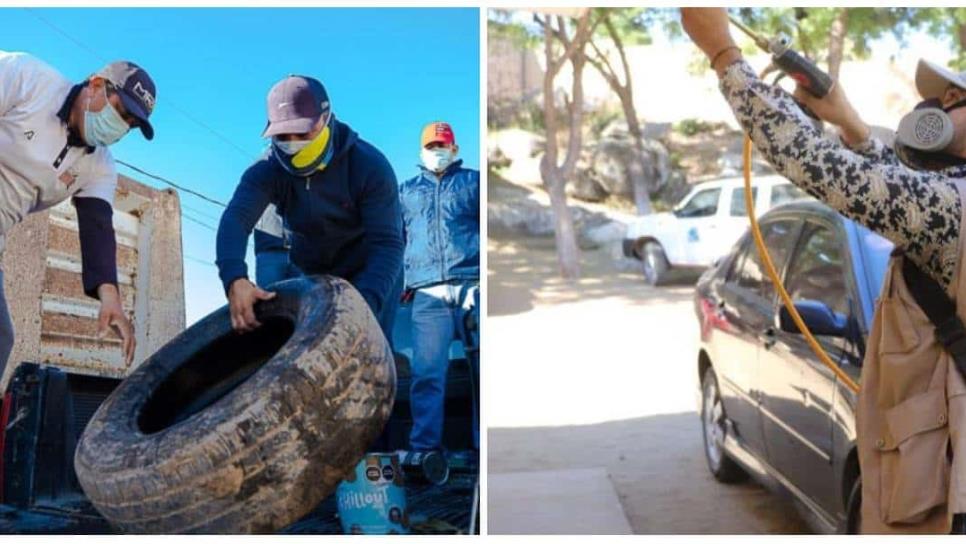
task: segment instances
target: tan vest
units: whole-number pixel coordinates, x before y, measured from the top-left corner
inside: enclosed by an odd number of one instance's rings
[[[862,372],[857,411],[858,452],[862,477],[862,533],[949,533],[953,513],[966,512],[966,384],[949,355],[936,340],[933,326],[910,294],[902,275],[901,259],[893,258],[890,262],[875,314]],[[964,212],[960,233],[957,270],[948,293],[956,300],[957,314],[966,322],[966,216]],[[966,203],[966,182],[958,184],[961,202]]]

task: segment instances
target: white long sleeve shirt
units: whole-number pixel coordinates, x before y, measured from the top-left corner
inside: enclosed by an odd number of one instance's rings
[[[72,82],[48,65],[29,54],[0,51],[0,252],[4,245],[4,236],[10,228],[24,219],[27,214],[49,208],[71,197],[94,197],[113,203],[117,175],[114,161],[107,147],[68,146],[68,130],[66,122],[59,115],[73,86]]]

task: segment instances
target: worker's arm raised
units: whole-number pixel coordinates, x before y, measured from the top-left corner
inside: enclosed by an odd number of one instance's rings
[[[788,92],[761,81],[747,63],[733,49],[724,54],[731,58],[714,63],[720,78],[720,88],[739,122],[769,163],[795,184],[841,213],[889,239],[907,252],[908,256],[942,285],[950,285],[957,262],[961,209],[959,194],[952,180],[938,173],[914,171],[892,162],[884,162],[854,152],[837,141],[826,137],[814,126]],[[699,32],[728,33],[725,10],[691,8],[682,10],[685,29],[705,52],[726,46],[727,40],[692,34]]]

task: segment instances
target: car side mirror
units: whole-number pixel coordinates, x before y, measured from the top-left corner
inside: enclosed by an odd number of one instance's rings
[[[848,321],[846,316],[834,312],[823,302],[811,300],[801,300],[793,303],[805,324],[813,334],[826,336],[841,337],[846,336]],[[786,307],[781,305],[779,311],[779,327],[782,331],[792,333],[801,333]]]

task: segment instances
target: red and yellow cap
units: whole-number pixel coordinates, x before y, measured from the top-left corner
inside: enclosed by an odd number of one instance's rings
[[[436,121],[428,124],[423,128],[421,138],[421,146],[424,147],[431,143],[438,142],[447,145],[455,144],[455,136],[450,125],[446,122]]]

